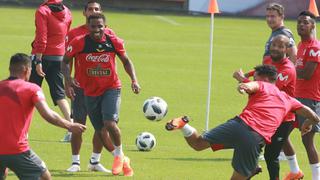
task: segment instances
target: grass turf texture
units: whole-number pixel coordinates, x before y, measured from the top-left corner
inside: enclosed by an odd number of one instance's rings
[[[134,63],[142,90],[140,95],[134,95],[130,89],[130,81],[120,63],[118,69],[123,83],[120,125],[122,132],[123,149],[126,155],[130,157],[135,171],[134,179],[228,179],[233,171],[231,166],[232,150],[220,151],[214,153],[209,150],[198,152],[193,151],[185,142],[180,132],[166,132],[164,128],[165,123],[169,118],[187,114],[193,118],[190,124],[200,131],[204,131],[207,91],[210,17],[179,16],[163,14],[142,14],[119,12],[106,12],[109,26],[121,37],[125,39],[127,51]],[[263,19],[215,18],[213,70],[213,84],[211,104],[210,128],[220,124],[240,113],[247,100],[246,96],[239,95],[236,90],[237,83],[232,78],[233,71],[241,67],[246,71],[250,69],[261,62],[264,49],[264,44],[270,34],[270,30]],[[72,174],[65,171],[70,165],[71,161],[70,144],[58,142],[64,136],[65,130],[52,126],[42,120],[38,113],[35,113],[29,135],[31,147],[46,163],[53,176],[53,179],[106,179],[122,179],[123,177],[85,171],[92,151],[91,141],[93,129],[88,120],[88,130],[84,133],[81,154],[81,172]],[[11,55],[17,52],[29,53],[31,49],[30,45],[34,35],[34,9],[8,8],[0,8],[0,34],[1,38],[0,59],[1,70],[0,75],[1,79],[8,77],[8,61]],[[143,117],[142,102],[151,96],[159,96],[166,100],[170,109],[166,118],[162,121],[153,123]],[[304,171],[306,179],[311,179],[311,174],[306,154],[299,133],[296,129],[291,135],[291,139],[295,146],[300,167]],[[143,131],[151,132],[157,138],[157,146],[152,152],[140,152],[136,150],[135,143],[136,136]],[[80,10],[73,10],[73,27],[80,25],[85,21]],[[110,154],[104,150],[102,154],[101,163],[110,169],[113,160]],[[296,41],[300,41],[295,29],[296,21],[287,21],[286,25],[294,32]],[[60,113],[57,107],[53,107],[46,82],[43,88],[50,106]],[[264,172],[255,179],[267,179],[268,175],[265,162],[260,161]],[[281,162],[281,176],[283,177],[289,169],[287,162]],[[18,179],[10,172],[8,179]],[[173,25],[166,20],[174,21]],[[315,142],[319,142],[318,134]]]

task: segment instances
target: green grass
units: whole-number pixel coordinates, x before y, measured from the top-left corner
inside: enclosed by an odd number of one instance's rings
[[[142,14],[119,12],[106,12],[108,19],[108,24],[121,37],[126,40],[126,49],[134,63],[142,90],[141,95],[135,95],[131,92],[129,79],[123,70],[122,66],[117,67],[123,83],[120,127],[122,131],[122,136],[124,151],[132,160],[132,165],[135,170],[134,179],[184,179],[228,179],[232,173],[231,162],[232,154],[231,150],[215,152],[208,150],[201,152],[196,152],[187,146],[180,132],[165,132],[164,126],[167,119],[185,114],[190,115],[194,120],[190,123],[201,132],[205,127],[205,120],[208,74],[210,17],[179,16],[162,14],[159,15],[179,23],[179,25],[173,25],[158,18],[159,14]],[[239,113],[246,102],[247,97],[238,94],[235,89],[237,84],[232,78],[233,71],[241,67],[245,70],[250,69],[261,62],[264,49],[264,44],[271,32],[263,19],[216,18],[215,20],[212,92],[210,122],[210,128],[220,124]],[[81,151],[81,172],[74,174],[65,172],[71,162],[70,145],[58,142],[64,136],[65,130],[49,125],[36,112],[29,133],[31,147],[46,163],[53,176],[53,179],[103,179],[107,177],[113,179],[120,179],[124,177],[115,177],[101,173],[92,173],[85,170],[92,150],[91,139],[93,130],[90,122],[84,136],[84,140]],[[0,31],[1,47],[0,51],[1,79],[8,77],[8,60],[12,54],[19,52],[30,53],[31,49],[30,45],[34,35],[34,9],[8,8],[0,8],[0,22],[1,26]],[[149,96],[159,96],[166,100],[169,106],[169,111],[165,120],[158,122],[150,122],[143,117],[142,110],[142,104]],[[151,152],[137,152],[134,142],[137,135],[143,131],[148,131],[154,134],[157,140],[157,147]],[[300,166],[305,173],[305,179],[311,179],[311,173],[305,151],[298,131],[294,131],[291,137],[296,149]],[[74,10],[73,15],[73,27],[82,24],[84,20],[81,12]],[[104,150],[101,163],[110,169],[112,162],[112,156]],[[268,179],[265,162],[261,162],[264,172],[255,179]],[[51,102],[46,83],[44,83],[44,90],[51,107],[60,112]],[[281,176],[285,174],[289,168],[286,162],[281,162]],[[285,24],[294,31],[296,39],[300,40],[295,32],[295,22],[289,21]],[[11,172],[8,179],[17,179]],[[319,142],[318,135],[315,142]]]

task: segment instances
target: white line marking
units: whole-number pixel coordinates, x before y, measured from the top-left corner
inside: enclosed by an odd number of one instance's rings
[[[172,25],[178,26],[182,25],[181,24],[171,19],[167,18],[163,16],[153,16],[156,18],[163,21],[168,23]]]

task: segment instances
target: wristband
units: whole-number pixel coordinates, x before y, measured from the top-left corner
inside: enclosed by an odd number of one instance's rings
[[[247,83],[251,81],[247,78],[246,78],[241,82],[243,83]]]
[[[137,81],[136,80],[132,80],[132,83],[136,83]]]
[[[32,62],[36,65],[41,64],[43,62],[41,60],[37,59],[36,59]]]

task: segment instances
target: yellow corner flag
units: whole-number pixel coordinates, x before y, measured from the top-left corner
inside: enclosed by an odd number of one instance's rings
[[[308,10],[313,13],[316,17],[319,17],[319,14],[318,9],[316,3],[316,1],[314,0],[310,0],[309,5],[309,9]]]
[[[214,14],[215,13],[220,13],[219,10],[218,4],[216,0],[210,0],[209,6],[208,9],[208,13]]]

